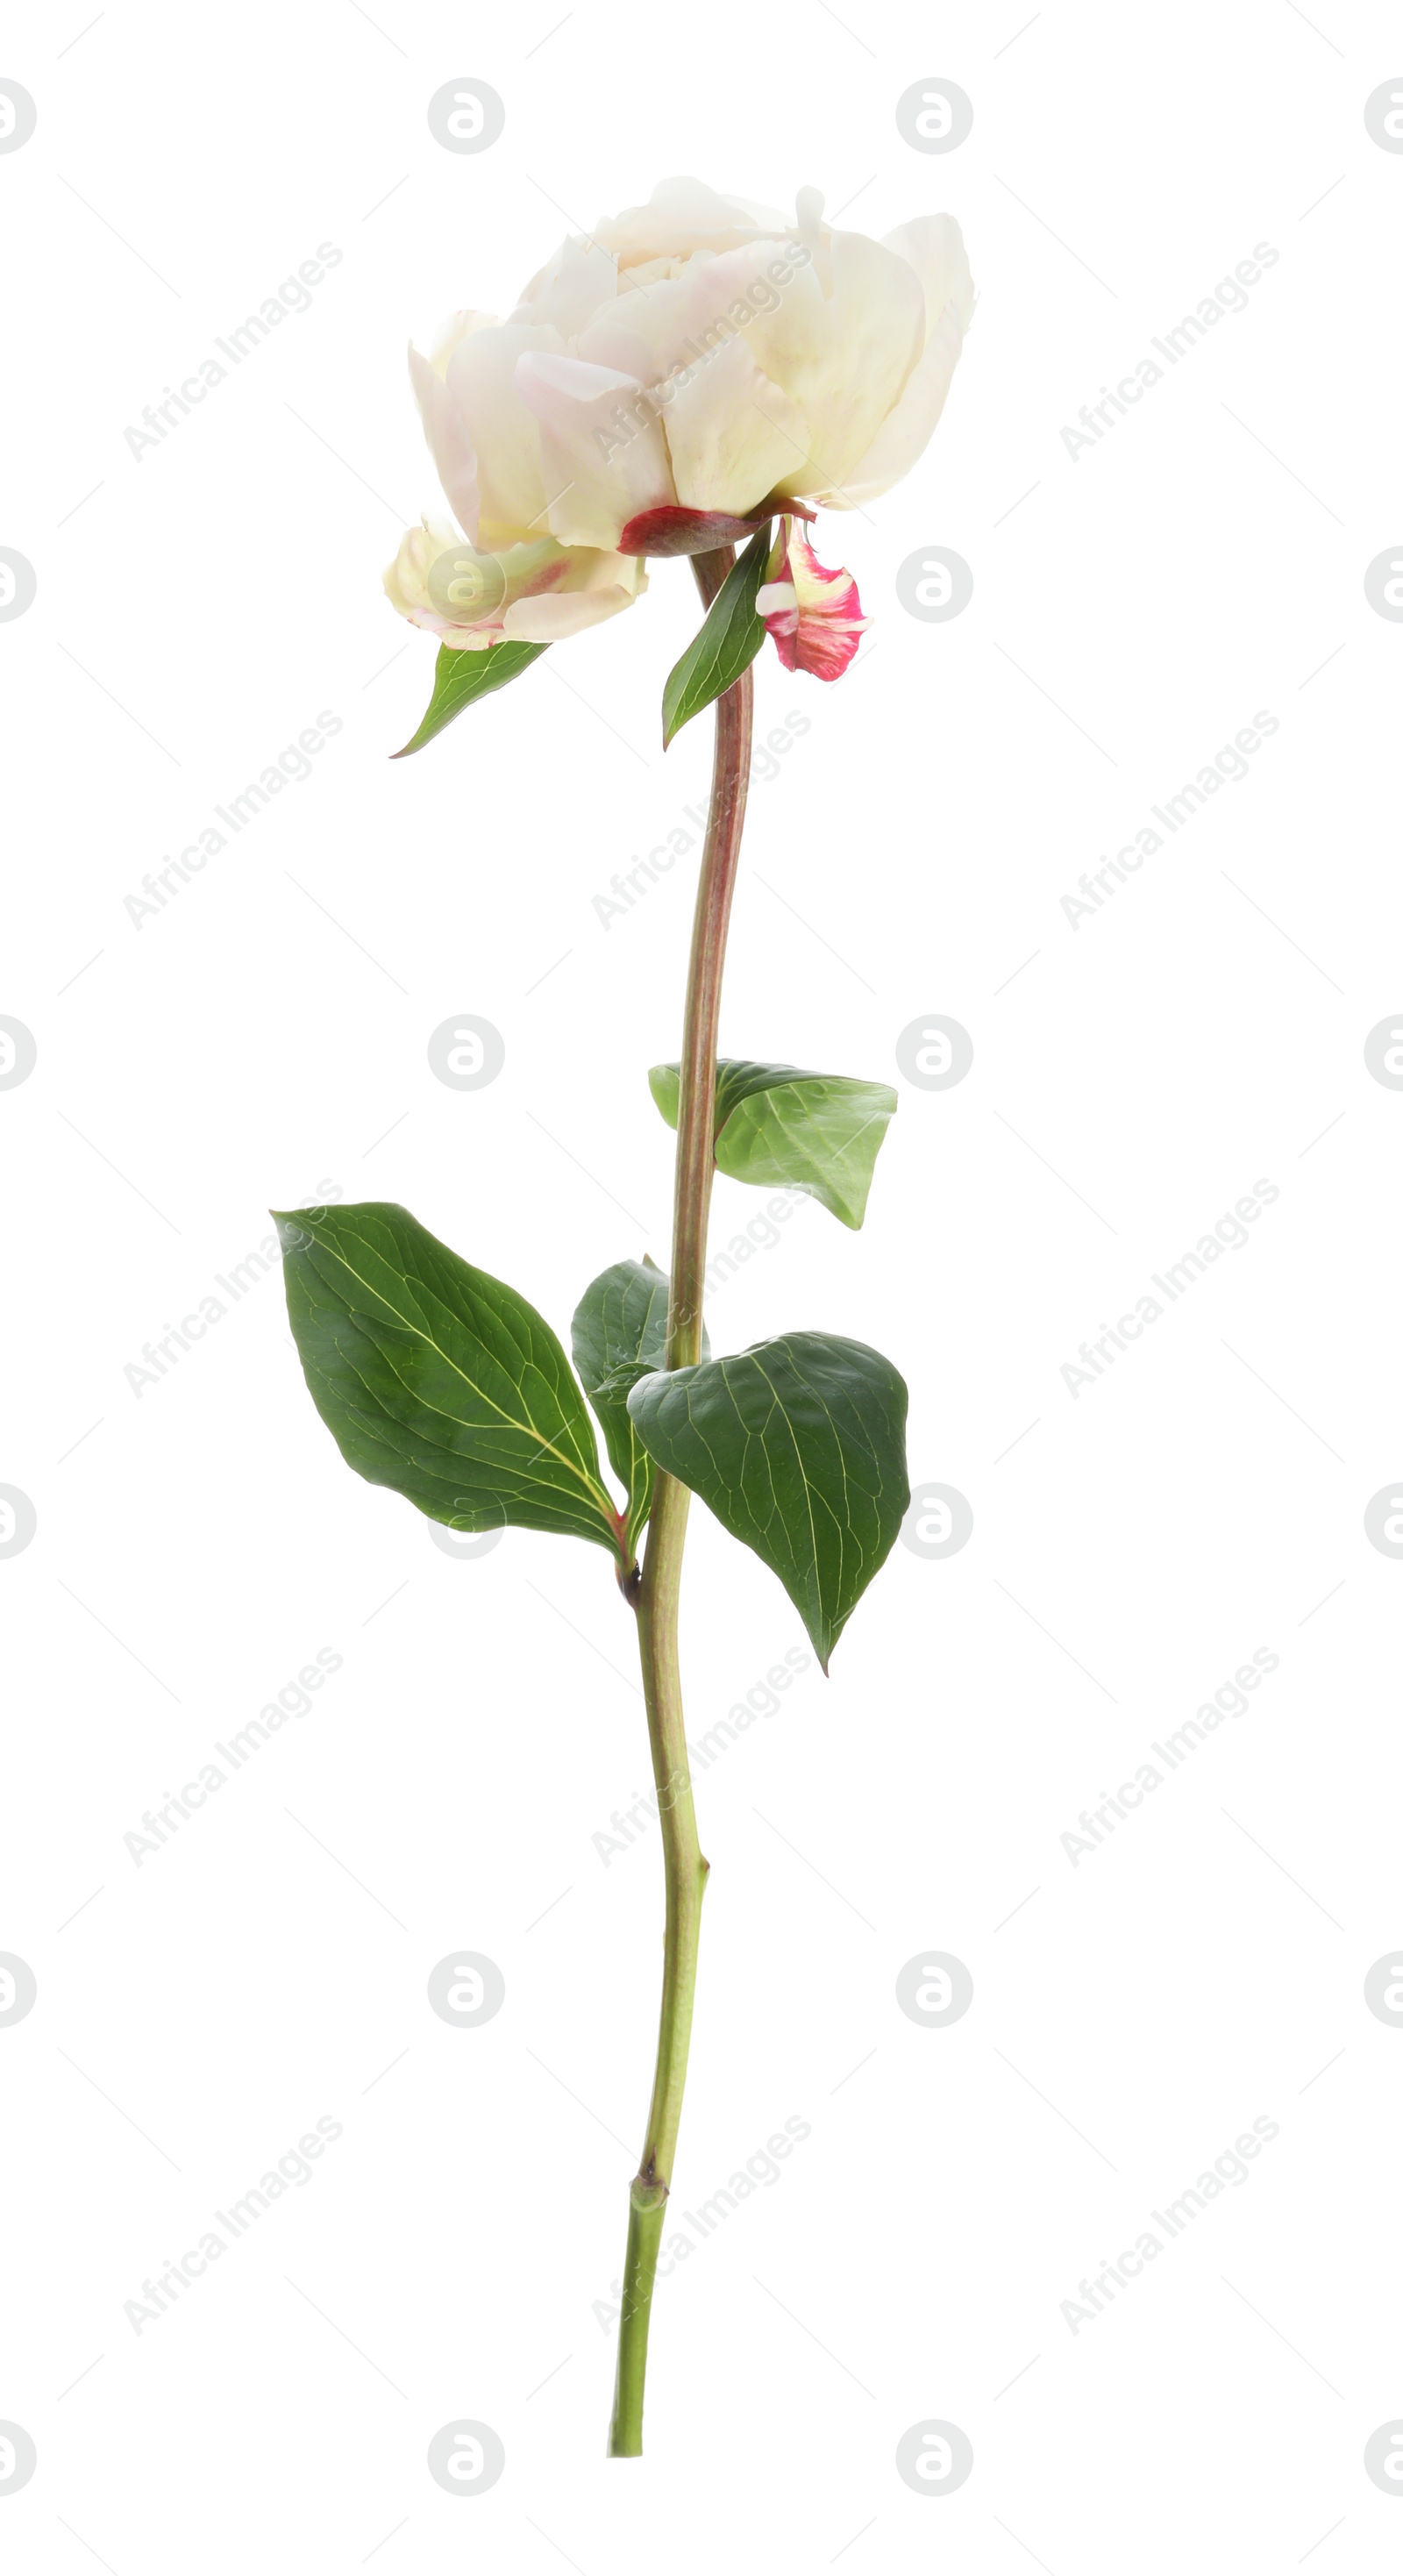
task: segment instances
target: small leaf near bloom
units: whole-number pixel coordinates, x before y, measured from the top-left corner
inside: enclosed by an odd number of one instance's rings
[[[703,626],[669,675],[663,697],[664,750],[686,722],[735,684],[762,648],[766,629],[755,609],[755,598],[768,558],[768,524],[759,528],[730,570],[710,606]]]
[[[803,528],[787,515],[781,519],[778,537],[766,568],[766,580],[757,593],[755,606],[787,670],[799,669],[828,682],[839,678],[849,665],[868,620],[862,615],[856,583],[846,570],[831,571],[819,564]]]

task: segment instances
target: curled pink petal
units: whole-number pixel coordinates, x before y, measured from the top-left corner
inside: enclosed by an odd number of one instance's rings
[[[762,504],[746,518],[722,512],[704,512],[673,504],[648,509],[629,519],[620,534],[617,551],[626,555],[653,556],[692,555],[750,538],[775,515],[776,504]],[[786,504],[792,515],[810,520],[815,514],[799,503]]]
[[[769,577],[757,594],[756,607],[787,670],[799,669],[825,681],[836,680],[849,666],[868,621],[862,614],[856,583],[846,569],[830,570],[819,563],[802,528],[787,516],[782,520],[779,540],[766,568]]]

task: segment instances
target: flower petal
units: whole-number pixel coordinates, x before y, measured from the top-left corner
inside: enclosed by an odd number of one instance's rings
[[[714,511],[700,511],[676,505],[666,505],[639,513],[624,526],[617,543],[621,554],[664,557],[706,552],[751,538],[775,513],[764,505],[746,517]],[[796,515],[811,519],[813,513],[798,505]]]
[[[553,256],[528,284],[510,320],[520,323],[550,323],[568,341],[580,335],[597,309],[612,305],[617,295],[617,258],[598,241],[567,237]]]
[[[642,565],[622,564],[618,558],[599,557],[600,563],[613,563],[620,577],[598,588],[571,589],[515,603],[505,613],[502,630],[508,638],[549,643],[564,639],[604,621],[632,605],[646,581],[646,573],[636,587],[630,579],[634,572],[642,573]]]
[[[479,524],[479,496],[477,455],[458,407],[435,368],[411,345],[409,352],[410,375],[427,442],[445,494],[465,535],[475,543]]]
[[[466,544],[451,524],[439,517],[408,532],[384,578],[386,592],[398,612],[454,650],[483,650],[505,637],[548,643],[619,612],[647,586],[643,562],[594,549],[562,546],[549,535],[484,556]]]
[[[667,380],[663,420],[678,502],[687,507],[749,517],[808,452],[808,429],[803,415],[783,389],[765,374],[746,336],[724,337]]]
[[[526,351],[560,351],[562,338],[552,325],[504,323],[477,331],[459,343],[447,360],[446,385],[477,454],[480,503],[478,542],[497,548],[547,533],[546,505],[553,486],[543,480],[538,426],[512,381],[518,360]]]
[[[831,570],[819,564],[805,533],[788,519],[781,530],[785,553],[782,569],[773,555],[766,571],[781,575],[766,582],[757,595],[756,605],[786,669],[801,670],[826,681],[838,679],[849,665],[868,621],[863,615],[855,581],[845,569]]]
[[[921,281],[926,307],[926,344],[930,340],[948,303],[955,303],[962,332],[968,331],[974,308],[974,288],[961,229],[953,217],[945,214],[914,219],[885,236],[883,246],[906,261]]]
[[[941,314],[925,350],[896,405],[878,429],[869,449],[845,477],[843,489],[816,496],[835,508],[855,508],[886,492],[909,471],[926,447],[939,420],[961,351],[963,335],[959,304],[951,300]]]
[[[595,229],[594,240],[620,256],[621,265],[631,266],[657,257],[684,258],[699,250],[721,253],[760,235],[780,235],[784,227],[783,215],[734,196],[722,196],[694,177],[676,177],[659,181],[647,206],[627,209],[616,218],[604,218]]]
[[[665,442],[655,413],[636,378],[576,357],[533,351],[522,357],[515,374],[516,389],[538,424],[542,466],[549,489],[547,518],[552,533],[569,544],[614,549],[623,526],[639,513],[670,503],[675,497]]]
[[[783,491],[811,500],[842,488],[901,394],[922,352],[925,334],[924,300],[919,278],[905,258],[857,233],[839,232],[823,235],[824,262],[813,255],[780,290],[774,311],[759,313],[746,335],[758,363],[807,423],[804,450],[790,459],[781,479]],[[827,293],[820,269],[830,274]]]

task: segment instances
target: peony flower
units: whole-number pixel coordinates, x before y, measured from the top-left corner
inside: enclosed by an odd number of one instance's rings
[[[460,532],[485,571],[478,598],[471,564],[457,577],[439,562],[458,542],[439,520],[409,534],[385,583],[394,606],[452,646],[473,649],[509,637],[550,642],[626,608],[645,585],[644,556],[720,543],[783,509],[856,508],[888,490],[919,457],[939,420],[974,302],[959,226],[948,216],[918,218],[879,241],[824,225],[819,192],[801,190],[795,220],[685,178],[662,182],[649,202],[560,245],[504,322],[471,310],[454,315],[429,359],[411,350],[411,374],[431,453]],[[800,602],[799,667],[805,663]]]
[[[855,654],[859,637],[869,622],[862,614],[856,583],[846,571],[831,572],[819,563],[801,526],[788,516],[781,518],[779,538],[765,568],[767,577],[754,602],[786,670],[800,669],[828,682],[840,677]]]

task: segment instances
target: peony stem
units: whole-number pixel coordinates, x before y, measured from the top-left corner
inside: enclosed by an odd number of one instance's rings
[[[651,2300],[680,2121],[693,2011],[701,1905],[709,1868],[699,1846],[685,1738],[678,1652],[680,1579],[689,1501],[687,1488],[659,1472],[655,1480],[638,1611],[641,1664],[664,1855],[666,1910],[662,2003],[654,2087],[640,2169],[632,2182],[609,2456],[640,2455]],[[738,862],[751,756],[753,685],[749,669],[717,703],[711,799],[696,901],[684,1014],[675,1172],[674,1222],[666,1359],[668,1369],[693,1365],[701,1356],[702,1305],[712,1176],[719,1007],[728,924]],[[691,558],[703,602],[709,606],[734,561],[732,548]]]

